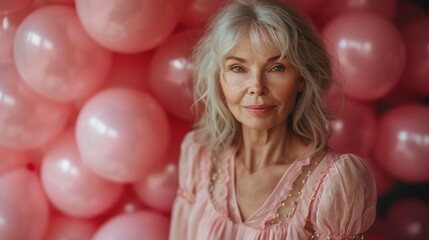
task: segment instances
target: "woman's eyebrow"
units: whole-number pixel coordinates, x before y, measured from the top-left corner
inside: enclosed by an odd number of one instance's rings
[[[246,61],[247,63],[247,60],[243,58],[241,58],[234,56],[229,56],[225,59],[228,60],[234,60],[245,63]]]
[[[272,57],[268,58],[267,62],[270,62],[279,60],[281,57],[281,55],[279,55]]]
[[[245,63],[246,62],[248,61],[246,59],[234,56],[229,56],[225,59],[228,60],[234,60]],[[267,59],[267,63],[268,62],[276,61],[281,58],[281,55],[276,55],[278,56],[274,56]]]

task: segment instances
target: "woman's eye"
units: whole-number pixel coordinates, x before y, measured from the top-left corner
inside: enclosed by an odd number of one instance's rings
[[[232,69],[231,70],[234,72],[244,72],[245,71],[244,68],[243,68],[239,66],[234,66],[230,68]]]
[[[276,72],[281,72],[285,71],[285,67],[282,65],[278,65],[274,66],[272,69],[271,67],[271,71]]]

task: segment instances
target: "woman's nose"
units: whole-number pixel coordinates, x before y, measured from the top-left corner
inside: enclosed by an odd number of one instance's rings
[[[264,95],[268,93],[268,91],[265,85],[265,78],[264,74],[254,74],[249,84],[248,90],[248,94],[253,95],[258,95],[256,96]]]

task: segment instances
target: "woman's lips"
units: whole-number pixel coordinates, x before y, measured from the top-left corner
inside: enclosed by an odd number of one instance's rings
[[[275,106],[267,105],[248,105],[243,107],[250,112],[256,114],[263,114],[271,111],[274,107]]]

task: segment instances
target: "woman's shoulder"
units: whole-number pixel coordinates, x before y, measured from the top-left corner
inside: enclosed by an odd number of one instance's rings
[[[351,153],[340,153],[330,150],[325,154],[323,161],[325,161],[328,168],[335,169],[345,174],[349,174],[352,173],[360,175],[368,176],[372,177],[372,172],[368,166],[365,159],[357,154]]]
[[[356,236],[367,231],[374,221],[376,210],[376,190],[374,176],[363,158],[355,154],[349,153],[338,153],[330,150],[323,159],[326,163],[323,176],[320,180],[319,185],[316,191],[311,217],[313,231],[321,236],[328,236],[332,237],[339,236],[347,237]]]

